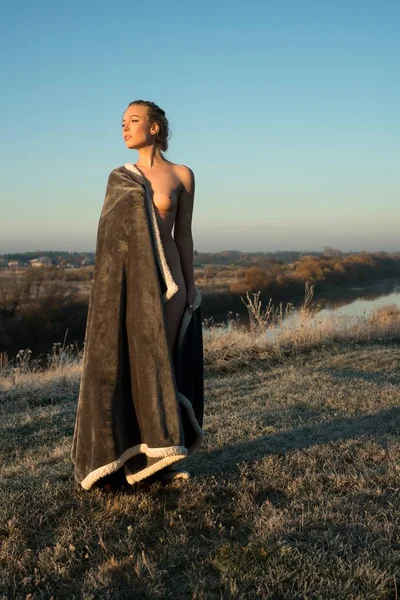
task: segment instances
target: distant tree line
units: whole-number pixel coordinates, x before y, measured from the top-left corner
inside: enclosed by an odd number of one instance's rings
[[[194,249],[194,267],[202,267],[208,265],[226,265],[242,267],[257,266],[264,269],[274,264],[289,264],[301,260],[305,257],[326,258],[343,258],[347,256],[356,256],[370,254],[364,251],[356,252],[345,252],[325,245],[324,251],[304,251],[280,250],[265,252],[244,252],[237,250],[226,250],[218,252],[200,252]],[[0,255],[0,263],[15,260],[25,263],[40,256],[45,256],[50,258],[52,265],[62,267],[69,263],[76,267],[94,265],[95,261],[95,252],[87,252],[49,251],[38,250],[29,252],[11,253]],[[375,254],[395,258],[400,258],[400,252],[379,252]]]
[[[389,253],[385,252],[369,253],[364,251],[356,254],[337,255],[328,252],[322,256],[306,255],[288,264],[278,263],[260,266],[260,265],[241,270],[237,275],[237,281],[230,286],[230,291],[236,294],[248,291],[267,291],[271,293],[278,290],[294,291],[298,289],[304,289],[305,281],[314,285],[318,284],[319,289],[344,286],[349,284],[362,283],[382,278],[400,277],[400,253]]]

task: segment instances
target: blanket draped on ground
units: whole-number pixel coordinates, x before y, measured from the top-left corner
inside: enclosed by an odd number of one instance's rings
[[[75,479],[86,490],[102,478],[118,471],[131,485],[175,462],[185,458],[199,448],[204,436],[202,428],[204,403],[203,348],[200,290],[196,288],[192,315],[186,306],[179,328],[173,356],[168,348],[164,309],[164,305],[178,289],[166,260],[154,206],[146,180],[135,165],[129,163],[113,170],[109,175],[104,202],[98,225],[95,262],[86,326],[81,379],[71,455],[75,468]]]

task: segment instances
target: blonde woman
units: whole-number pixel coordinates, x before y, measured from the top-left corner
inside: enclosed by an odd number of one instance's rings
[[[169,347],[173,355],[178,327],[187,304],[191,310],[195,294],[193,262],[193,243],[191,227],[195,188],[194,172],[187,166],[174,164],[163,156],[168,147],[168,121],[164,111],[153,102],[141,100],[130,102],[122,118],[122,134],[127,148],[138,151],[138,158],[135,165],[142,173],[149,187],[156,212],[161,238],[169,268],[174,279],[178,286],[178,290],[165,306],[165,314]]]
[[[127,148],[138,150],[138,161],[113,169],[109,176],[97,232],[96,257],[88,310],[82,371],[71,457],[75,465],[75,479],[86,490],[94,485],[110,489],[126,484],[142,487],[157,481],[186,479],[191,475],[180,466],[187,456],[199,448],[205,436],[202,429],[204,400],[203,351],[201,317],[201,292],[194,284],[192,232],[191,227],[194,198],[194,174],[187,166],[174,164],[163,157],[168,145],[168,123],[164,111],[152,102],[138,100],[129,104],[122,117],[122,135]]]

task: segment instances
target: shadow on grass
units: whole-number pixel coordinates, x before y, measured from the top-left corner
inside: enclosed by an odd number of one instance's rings
[[[400,428],[400,408],[391,408],[372,415],[360,415],[353,418],[340,418],[330,422],[326,422],[315,425],[310,425],[242,442],[206,452],[193,456],[191,460],[196,474],[204,476],[219,474],[224,471],[232,472],[237,469],[236,463],[256,461],[267,455],[272,454],[284,455],[286,453],[311,447],[315,445],[325,444],[341,440],[354,439],[364,436],[384,436],[388,434],[399,434]]]
[[[386,385],[400,386],[400,375],[388,374],[380,372],[361,372],[358,370],[347,369],[340,368],[340,371],[332,368],[328,368],[324,367],[321,371],[335,378],[345,380],[353,380],[357,379],[372,383]]]

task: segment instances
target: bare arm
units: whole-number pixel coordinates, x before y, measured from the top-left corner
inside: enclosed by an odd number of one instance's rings
[[[191,227],[194,203],[195,183],[194,173],[191,169],[185,166],[181,166],[181,176],[182,188],[179,197],[174,229],[174,239],[179,252],[182,270],[188,292],[193,298],[194,282],[193,255],[193,241]]]

